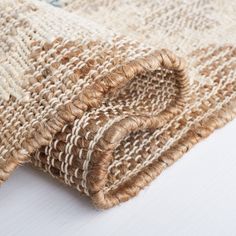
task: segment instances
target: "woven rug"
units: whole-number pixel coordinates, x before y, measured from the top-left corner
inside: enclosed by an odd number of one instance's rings
[[[233,1],[197,0],[184,1],[174,0],[167,1],[155,0],[99,0],[49,1],[53,4],[35,0],[1,0],[0,7],[0,182],[4,183],[17,166],[28,162],[59,180],[91,198],[94,205],[99,208],[109,208],[134,196],[165,169],[176,161],[195,144],[232,119],[236,114],[236,5]]]

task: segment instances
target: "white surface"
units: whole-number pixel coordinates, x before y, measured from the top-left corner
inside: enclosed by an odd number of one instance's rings
[[[43,173],[33,170],[29,167],[20,167],[5,185],[0,188],[0,236],[7,236],[41,236],[94,235],[124,235],[144,235],[148,236],[153,235],[173,235],[177,236],[190,235],[208,236],[207,235],[221,236],[236,235],[236,141],[236,119],[222,129],[217,131],[206,140],[196,146],[180,160],[167,170],[135,198],[113,209],[102,211],[95,210],[87,199],[81,196],[75,191],[63,186]]]

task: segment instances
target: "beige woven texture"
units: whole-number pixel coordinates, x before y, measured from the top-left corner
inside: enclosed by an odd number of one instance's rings
[[[63,1],[63,10],[45,3],[27,0],[2,0],[0,4],[0,182],[4,182],[15,168],[22,163],[28,162],[91,198],[94,205],[99,208],[109,208],[134,196],[166,168],[177,160],[196,143],[232,119],[236,113],[236,5],[232,1],[194,0],[187,1],[133,0],[90,0]]]

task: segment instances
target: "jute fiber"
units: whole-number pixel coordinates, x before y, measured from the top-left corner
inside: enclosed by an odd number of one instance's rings
[[[1,0],[0,5],[0,183],[5,182],[14,169],[21,164],[27,162],[47,172],[52,176],[91,198],[94,205],[99,208],[109,208],[134,196],[165,169],[176,161],[195,144],[232,119],[236,113],[236,5],[233,1],[207,0],[169,0],[120,0],[86,0],[60,1],[61,9],[45,2],[33,0]]]

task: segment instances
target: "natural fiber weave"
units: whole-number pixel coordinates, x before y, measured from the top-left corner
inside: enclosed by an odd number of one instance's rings
[[[196,143],[233,118],[236,113],[236,22],[235,14],[236,6],[231,1],[197,0],[186,1],[128,0],[117,1],[113,0],[91,0],[61,1],[62,9],[34,0],[2,0],[0,4],[0,168],[0,181],[4,183],[16,166],[27,161],[49,173],[54,177],[88,195],[97,208],[109,208],[134,196],[145,186],[165,169],[178,159]]]

